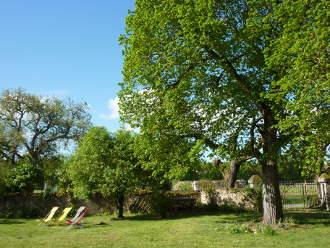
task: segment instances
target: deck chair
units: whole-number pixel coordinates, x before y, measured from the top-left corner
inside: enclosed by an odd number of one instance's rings
[[[53,207],[50,211],[41,221],[42,222],[46,224],[47,224],[51,223],[55,214],[59,208],[60,207]]]
[[[72,208],[73,207],[69,207],[65,208],[62,212],[62,215],[58,218],[56,222],[59,224],[64,222],[70,212],[71,212]]]
[[[80,223],[82,219],[85,215],[87,212],[87,208],[84,206],[83,206],[78,209],[76,214],[71,220],[67,220],[66,223],[67,224],[72,226],[73,225],[80,225]]]

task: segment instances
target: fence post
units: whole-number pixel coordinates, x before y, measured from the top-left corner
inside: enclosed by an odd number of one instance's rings
[[[329,211],[330,209],[330,205],[329,200],[330,196],[330,192],[329,188],[330,184],[330,178],[328,174],[327,173],[323,173],[318,179],[318,183],[320,184],[320,193],[321,197],[320,201],[321,203],[321,207],[323,207],[325,206],[327,211]]]

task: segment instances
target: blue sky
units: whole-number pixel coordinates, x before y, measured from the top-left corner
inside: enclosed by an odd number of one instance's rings
[[[116,112],[116,93],[119,89],[117,84],[121,81],[122,57],[121,48],[118,43],[118,36],[124,32],[125,26],[125,18],[129,9],[133,9],[135,0],[123,0],[119,1],[111,0],[58,0],[54,1],[34,0],[0,0],[0,92],[4,89],[21,87],[30,92],[42,95],[52,95],[62,97],[69,97],[77,101],[86,101],[90,106],[94,124],[106,126],[112,131],[116,130],[119,126],[118,116]]]

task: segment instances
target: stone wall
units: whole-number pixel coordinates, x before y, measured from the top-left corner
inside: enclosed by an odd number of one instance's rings
[[[207,193],[203,191],[201,193],[201,203],[206,205],[215,204],[220,207],[229,207],[237,209],[243,209],[249,211],[254,211],[259,209],[258,195],[257,191],[252,190],[234,189],[230,190],[224,189],[218,189],[211,193],[209,192]]]

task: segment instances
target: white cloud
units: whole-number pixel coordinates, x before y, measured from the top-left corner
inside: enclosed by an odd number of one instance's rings
[[[110,120],[118,119],[119,117],[119,107],[118,102],[119,104],[119,99],[120,98],[116,97],[112,99],[109,99],[107,105],[107,106],[109,113],[107,114],[102,114],[99,116],[103,119]]]

